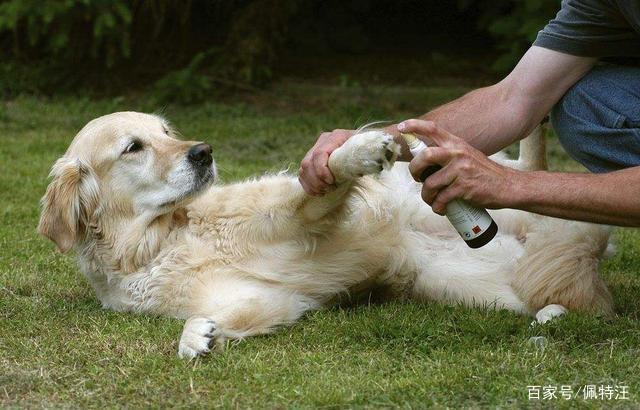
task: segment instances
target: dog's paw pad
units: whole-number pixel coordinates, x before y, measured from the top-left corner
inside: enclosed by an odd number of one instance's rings
[[[399,153],[398,151],[399,147],[395,142],[391,141],[390,143],[386,143],[384,147],[385,148],[385,152],[384,156],[388,164],[394,162],[397,157],[398,157]]]
[[[367,131],[353,136],[341,147],[333,153],[330,159],[330,166],[332,171],[343,179],[355,178],[361,176],[379,173],[385,169],[390,169],[400,153],[400,146],[394,142],[392,136],[381,131]]]
[[[216,323],[212,319],[205,317],[196,317],[187,320],[179,343],[178,354],[179,357],[189,359],[209,353],[214,346],[218,335]]]
[[[391,168],[398,157],[400,153],[400,145],[396,143],[391,135],[385,134],[382,140],[380,154],[382,154],[380,160],[384,169],[388,169]]]

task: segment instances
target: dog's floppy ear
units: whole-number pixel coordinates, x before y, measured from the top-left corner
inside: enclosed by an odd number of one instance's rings
[[[44,196],[41,201],[42,209],[38,230],[43,235],[55,242],[61,252],[66,252],[74,245],[80,234],[84,233],[90,217],[96,208],[98,200],[98,186],[96,177],[92,169],[80,160],[63,157],[56,161],[49,175],[52,179]]]

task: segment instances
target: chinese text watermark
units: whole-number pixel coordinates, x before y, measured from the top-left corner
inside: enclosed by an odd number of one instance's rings
[[[629,386],[625,385],[584,385],[575,387],[571,385],[528,385],[528,400],[545,400],[549,401],[556,400],[570,400],[574,399],[593,400],[629,400]]]

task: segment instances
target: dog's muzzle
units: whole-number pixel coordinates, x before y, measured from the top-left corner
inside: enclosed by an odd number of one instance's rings
[[[215,180],[216,175],[215,168],[213,165],[212,148],[209,144],[203,143],[192,146],[187,153],[187,159],[196,175],[194,190],[198,190],[204,186]]]
[[[212,149],[210,145],[205,143],[201,143],[191,147],[188,152],[187,155],[188,160],[194,165],[198,167],[208,168],[213,163],[212,154]]]

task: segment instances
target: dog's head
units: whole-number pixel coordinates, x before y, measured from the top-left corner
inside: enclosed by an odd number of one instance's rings
[[[54,241],[62,252],[66,252],[85,237],[91,224],[102,218],[118,219],[121,227],[141,220],[148,224],[163,215],[169,214],[187,202],[215,179],[216,173],[210,146],[203,143],[182,141],[178,139],[166,121],[158,116],[133,112],[118,112],[92,120],[75,137],[64,156],[55,163],[50,174],[52,180],[42,200],[42,211],[38,229],[40,233]]]

